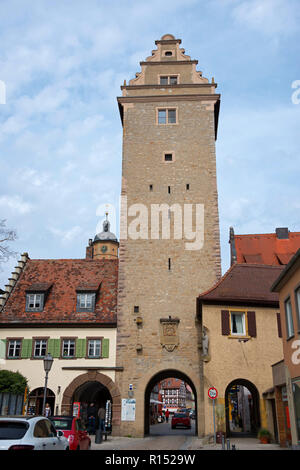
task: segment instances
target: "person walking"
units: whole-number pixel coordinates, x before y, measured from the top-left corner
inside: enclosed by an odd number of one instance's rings
[[[51,416],[51,409],[49,403],[46,403],[44,411],[44,416],[47,417]]]
[[[166,421],[168,423],[170,413],[168,409],[167,409],[165,413]]]
[[[89,434],[95,434],[96,415],[96,409],[94,403],[91,403],[88,408],[87,412],[88,420],[88,430]]]
[[[106,412],[104,406],[101,405],[98,411],[99,424],[99,428],[103,434],[104,430],[105,432],[105,418]]]

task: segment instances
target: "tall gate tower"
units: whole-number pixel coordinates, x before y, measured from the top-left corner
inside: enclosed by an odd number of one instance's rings
[[[122,197],[120,225],[117,355],[117,383],[122,399],[122,410],[116,406],[113,412],[120,415],[119,426],[114,427],[114,434],[142,437],[149,431],[149,401],[151,389],[158,381],[168,377],[177,377],[190,384],[196,398],[197,422],[197,435],[203,435],[204,428],[203,378],[201,356],[201,332],[196,320],[196,297],[215,283],[221,275],[215,145],[217,131],[220,95],[216,94],[216,84],[203,77],[201,72],[196,70],[197,61],[190,58],[180,46],[181,41],[168,33],[154,43],[158,46],[147,59],[140,63],[141,70],[132,81],[122,86],[122,96],[118,100],[123,129]]]

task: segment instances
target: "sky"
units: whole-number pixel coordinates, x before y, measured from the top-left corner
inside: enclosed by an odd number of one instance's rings
[[[300,165],[299,125],[300,119],[300,1],[296,0],[91,0],[84,2],[77,0],[1,0],[0,61],[0,219],[6,219],[7,227],[17,230],[17,239],[8,246],[19,254],[2,265],[0,273],[0,287],[4,287],[21,253],[28,252],[31,259],[50,258],[84,258],[88,240],[100,231],[106,204],[110,206],[111,230],[118,234],[118,214],[121,178],[122,129],[116,98],[121,95],[120,86],[140,71],[139,63],[151,54],[156,40],[169,33],[180,39],[187,55],[198,60],[198,67],[209,80],[214,76],[221,98],[218,137],[216,145],[222,268],[223,274],[230,265],[229,227],[233,226],[236,233],[273,233],[276,227],[287,227],[292,231],[300,231],[299,169]]]

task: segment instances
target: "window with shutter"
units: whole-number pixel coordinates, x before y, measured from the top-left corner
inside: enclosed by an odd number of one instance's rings
[[[1,339],[0,342],[0,359],[4,359],[6,355],[6,341],[5,339]]]
[[[23,358],[30,358],[32,355],[32,339],[23,339],[22,343],[22,347],[21,356]]]
[[[77,358],[81,358],[86,357],[86,339],[76,339],[76,354],[75,354]]]
[[[282,334],[281,323],[280,313],[278,311],[277,316],[277,320],[278,334],[279,338],[282,338]]]
[[[256,329],[256,316],[254,311],[248,311],[247,314],[248,331],[248,335],[252,337],[256,337],[257,334]]]
[[[51,354],[53,358],[59,358],[60,356],[60,339],[54,339],[52,338],[48,340],[48,353],[50,353]]]
[[[228,336],[230,333],[230,328],[229,311],[227,310],[222,310],[221,313],[221,327],[222,335],[224,335]]]
[[[102,357],[104,358],[108,358],[109,356],[109,339],[103,339],[102,342]]]

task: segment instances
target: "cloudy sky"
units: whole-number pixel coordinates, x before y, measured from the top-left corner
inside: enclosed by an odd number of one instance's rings
[[[6,87],[6,104],[0,104],[0,219],[6,219],[8,227],[16,229],[19,238],[10,245],[17,253],[28,252],[31,258],[84,258],[87,240],[94,236],[103,217],[105,204],[115,205],[117,214],[120,190],[122,130],[116,99],[121,94],[120,85],[132,78],[140,69],[139,62],[151,54],[155,41],[168,32],[180,38],[187,54],[199,61],[198,68],[208,78],[214,77],[221,95],[220,123],[217,144],[217,158],[220,222],[223,273],[229,266],[228,232],[231,225],[237,233],[254,233],[273,232],[276,227],[288,226],[291,231],[300,231],[299,163],[300,73],[299,67],[300,47],[300,1],[296,0],[90,0],[84,2],[77,0],[1,0],[0,5],[0,83]],[[3,265],[0,274],[0,287],[4,287],[17,259],[12,259]],[[112,230],[118,233],[118,216]]]

